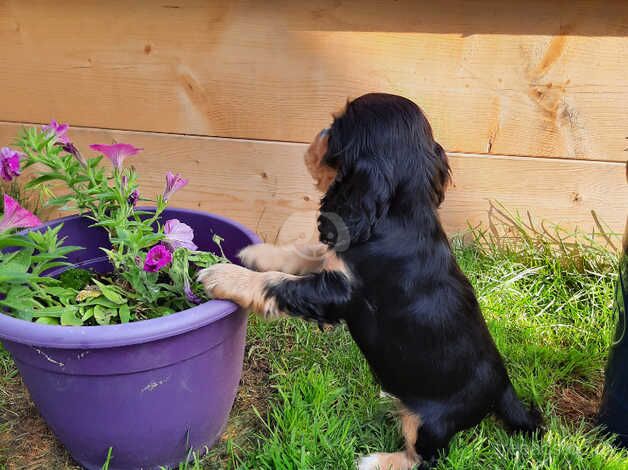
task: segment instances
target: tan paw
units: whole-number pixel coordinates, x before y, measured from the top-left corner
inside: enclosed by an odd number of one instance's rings
[[[241,260],[243,265],[251,269],[262,272],[267,271],[278,271],[282,262],[282,257],[287,255],[281,251],[281,247],[266,243],[262,243],[262,244],[250,245],[239,252],[237,256]]]
[[[380,470],[378,454],[373,454],[371,455],[362,457],[358,460],[357,465],[358,470]],[[380,469],[383,470],[385,469]]]
[[[251,269],[261,272],[277,271],[290,274],[299,275],[320,271],[325,260],[325,255],[327,252],[327,247],[319,243],[314,244],[302,244],[282,245],[264,244],[252,245],[243,249],[238,255],[243,264]]]
[[[231,300],[246,309],[250,310],[267,319],[279,317],[281,313],[274,298],[270,298],[265,294],[269,284],[280,282],[286,275],[281,273],[273,272],[262,273],[253,271],[237,265],[222,263],[205,269],[199,272],[198,279],[203,285],[208,295],[216,299]]]
[[[243,267],[237,265],[225,263],[220,263],[200,271],[197,278],[203,285],[207,294],[212,298],[219,299],[231,300],[244,307],[249,307],[250,301],[247,291],[251,287],[252,281],[251,271]]]
[[[397,452],[393,453],[376,453],[360,458],[357,463],[358,470],[412,470],[419,461],[420,460],[411,458],[404,452]]]

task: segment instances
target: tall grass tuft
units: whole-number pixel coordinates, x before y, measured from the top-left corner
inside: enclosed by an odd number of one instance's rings
[[[557,263],[565,270],[582,273],[606,271],[616,265],[620,235],[609,230],[592,210],[592,216],[596,228],[590,234],[578,229],[567,230],[560,226],[542,221],[535,221],[528,211],[525,216],[508,210],[499,203],[491,202],[488,215],[488,227],[477,226],[471,227],[468,233],[471,237],[473,245],[485,256],[492,259],[507,257],[514,260],[518,259],[529,264],[536,262],[542,264]]]

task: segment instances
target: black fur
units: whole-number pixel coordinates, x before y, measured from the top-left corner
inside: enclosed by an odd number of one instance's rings
[[[319,273],[303,276],[297,280],[282,281],[281,283],[267,286],[266,295],[275,298],[280,311],[299,316],[305,319],[317,321],[319,324],[339,322],[341,318],[333,312],[337,306],[346,304],[351,300],[352,288],[348,278],[342,273],[330,271],[324,271]]]
[[[437,213],[451,175],[445,152],[433,137],[430,125],[418,106],[405,98],[384,94],[368,94],[349,103],[343,115],[335,119],[329,134],[328,151],[323,161],[337,170],[337,177],[321,200],[320,239],[331,247],[350,270],[352,280],[340,273],[321,272],[269,287],[267,294],[293,315],[325,322],[344,320],[383,389],[401,400],[405,406],[420,415],[422,424],[416,445],[417,452],[428,462],[447,448],[451,437],[458,431],[476,425],[489,413],[495,413],[513,431],[534,432],[542,421],[538,410],[525,408],[514,392],[505,368],[480,311],[474,291],[455,260]],[[329,214],[339,215],[347,228],[342,230]]]

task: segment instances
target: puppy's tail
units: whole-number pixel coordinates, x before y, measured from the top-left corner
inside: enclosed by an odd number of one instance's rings
[[[511,384],[509,383],[503,393],[497,404],[496,410],[496,414],[505,424],[509,431],[514,432],[520,432],[526,434],[531,434],[538,430],[541,435],[543,431],[543,421],[541,413],[535,406],[526,407],[517,396]]]

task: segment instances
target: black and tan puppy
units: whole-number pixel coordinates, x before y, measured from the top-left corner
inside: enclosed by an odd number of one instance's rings
[[[288,248],[264,244],[246,248],[240,255],[245,267],[221,264],[202,271],[200,278],[211,296],[231,300],[268,318],[286,314],[325,323],[345,322],[384,391],[396,397],[402,406],[401,418],[406,447],[404,452],[374,454],[359,460],[359,469],[406,470],[421,462],[428,464],[447,448],[454,433],[477,424],[488,414],[493,412],[513,431],[533,432],[541,426],[538,410],[526,408],[517,397],[480,311],[473,289],[457,264],[437,214],[451,175],[444,149],[434,140],[430,125],[417,105],[403,97],[385,94],[368,94],[348,103],[343,114],[335,118],[330,129],[322,131],[308,149],[304,161],[323,195],[318,222],[321,244]]]

